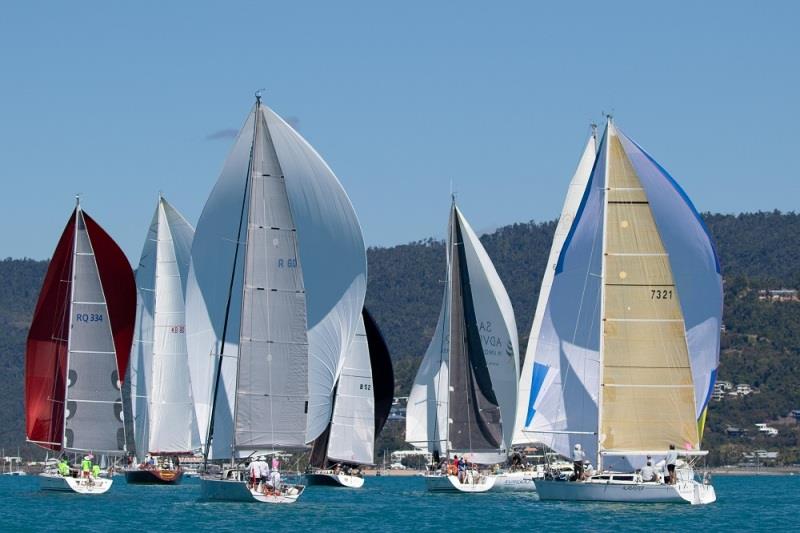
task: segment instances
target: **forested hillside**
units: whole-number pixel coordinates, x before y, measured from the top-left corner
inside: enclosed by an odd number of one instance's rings
[[[757,213],[736,215],[707,214],[703,216],[716,240],[726,282],[725,325],[719,379],[752,385],[760,392],[744,398],[712,403],[705,440],[714,449],[716,461],[731,461],[755,447],[774,449],[780,445],[785,459],[798,461],[800,434],[796,425],[777,420],[800,406],[800,302],[765,302],[758,299],[759,288],[800,288],[800,215],[792,213]],[[405,396],[431,336],[441,304],[445,264],[444,243],[429,239],[399,246],[369,249],[369,280],[367,304],[382,329],[394,359],[398,394]],[[0,397],[0,446],[15,447],[25,439],[22,409],[22,363],[26,331],[47,262],[9,259],[0,262]],[[555,222],[511,224],[481,238],[509,293],[515,311],[523,355]],[[722,433],[729,424],[752,429],[755,422],[776,421],[781,432],[778,437],[730,438]],[[389,430],[397,438],[402,428],[389,426]]]

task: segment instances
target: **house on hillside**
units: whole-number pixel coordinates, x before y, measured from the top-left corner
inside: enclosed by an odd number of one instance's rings
[[[769,426],[765,423],[756,423],[755,425],[759,433],[769,436],[773,437],[778,435],[779,433],[778,429]]]
[[[745,383],[741,383],[736,385],[736,389],[735,391],[737,395],[742,396],[746,396],[754,392],[754,391],[750,385]]]
[[[795,409],[790,412],[790,417],[792,417],[798,422],[800,422],[800,409]]]
[[[797,289],[789,289],[784,288],[780,289],[763,289],[759,290],[759,301],[780,302],[800,301],[800,296]]]

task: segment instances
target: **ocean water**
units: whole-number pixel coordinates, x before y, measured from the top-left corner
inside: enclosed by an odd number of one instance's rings
[[[410,531],[416,533],[428,531],[617,531],[628,530],[683,531],[735,531],[800,530],[800,476],[772,477],[714,477],[718,501],[709,506],[607,504],[539,502],[534,494],[507,493],[463,494],[433,494],[425,491],[423,479],[416,477],[368,477],[362,490],[313,486],[293,505],[199,502],[199,481],[190,478],[178,486],[154,486],[128,485],[118,476],[109,492],[99,496],[39,492],[36,476],[18,477],[0,476],[0,531],[78,531],[101,532],[124,531],[290,531],[304,533],[323,531],[341,531],[346,533]]]

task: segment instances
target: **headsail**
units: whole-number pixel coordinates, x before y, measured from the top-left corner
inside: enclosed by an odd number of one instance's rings
[[[200,445],[191,393],[185,333],[185,287],[188,274],[191,243],[195,230],[164,198],[160,197],[146,238],[136,276],[138,295],[136,330],[130,362],[130,381],[137,457],[142,460],[147,453],[183,453],[198,449]]]
[[[566,238],[575,219],[595,161],[597,149],[596,136],[593,132],[589,139],[570,183],[554,235],[548,259],[542,281],[520,378],[517,410],[513,444],[523,444],[543,439],[541,435],[537,440],[527,433],[536,409],[548,409],[547,404],[536,406],[539,395],[544,393],[543,386],[547,371],[542,364],[535,365],[535,356],[542,325],[554,278],[557,263]],[[547,436],[547,441],[552,443],[554,438]]]
[[[327,456],[330,460],[371,465],[374,461],[375,423],[375,400],[373,394],[373,383],[369,349],[364,323],[362,318],[344,361],[344,366],[337,386],[327,451]]]
[[[121,383],[124,379],[132,337],[135,308],[135,288],[132,271],[122,251],[97,223],[77,207],[60,241],[44,283],[29,335],[26,356],[26,409],[29,439],[50,449],[90,450],[117,453],[125,450],[125,434],[122,419]],[[60,403],[62,407],[47,405]]]

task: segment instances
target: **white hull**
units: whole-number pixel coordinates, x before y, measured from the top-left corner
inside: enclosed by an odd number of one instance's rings
[[[304,474],[307,480],[309,485],[317,485],[340,486],[350,488],[359,488],[363,487],[365,481],[363,477],[344,474],[335,474],[332,472],[317,472],[310,474]]]
[[[518,472],[506,472],[495,475],[496,480],[492,490],[497,491],[507,491],[536,492],[535,480],[542,477],[541,475],[530,471],[520,471]]]
[[[577,482],[546,480],[536,480],[536,486],[540,500],[585,501],[595,501],[637,503],[688,503],[693,505],[710,504],[717,500],[713,486],[705,485],[693,480],[689,481],[680,481],[674,485],[668,485],[660,483],[646,483],[634,481],[597,481]]]
[[[41,490],[65,492],[74,492],[80,494],[92,494],[90,495],[103,494],[109,490],[113,482],[111,479],[100,478],[93,480],[61,476],[60,474],[55,474],[43,473],[38,476]]]
[[[455,492],[476,493],[487,492],[494,486],[496,478],[492,476],[477,475],[475,476],[469,475],[467,479],[464,483],[459,482],[458,477],[451,475],[425,475],[426,486],[428,491],[435,492]]]
[[[200,477],[201,498],[206,500],[267,503],[278,504],[294,503],[301,495],[305,487],[301,485],[284,485],[283,491],[279,494],[268,495],[258,491],[249,489],[245,481],[228,480]]]

